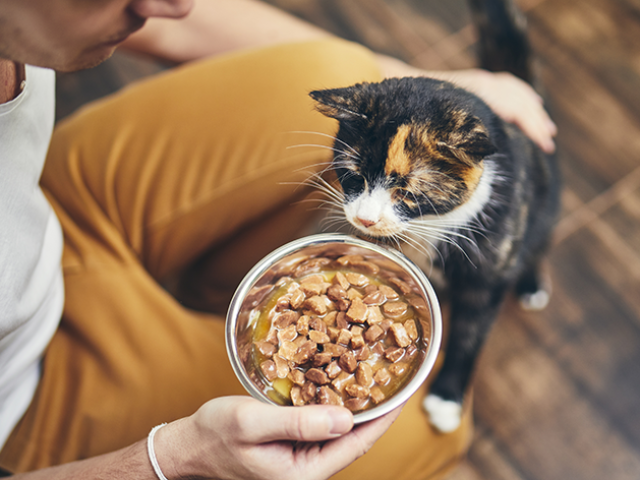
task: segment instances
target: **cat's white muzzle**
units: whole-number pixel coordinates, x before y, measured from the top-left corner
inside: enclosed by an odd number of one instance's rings
[[[382,187],[375,187],[372,191],[366,190],[360,195],[346,204],[344,208],[344,212],[347,220],[356,228],[366,234],[375,237],[387,237],[396,235],[400,233],[404,230],[401,219],[396,214],[392,200],[388,190]]]

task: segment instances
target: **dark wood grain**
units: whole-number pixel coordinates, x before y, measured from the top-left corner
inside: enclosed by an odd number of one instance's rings
[[[451,480],[637,480],[640,476],[640,0],[519,0],[527,14],[531,40],[538,57],[538,73],[548,106],[559,128],[558,149],[566,184],[563,196],[563,209],[549,261],[549,273],[555,286],[552,300],[545,312],[523,313],[512,299],[505,306],[485,348],[475,376],[474,399],[476,434],[467,459],[451,476]],[[272,4],[343,37],[427,69],[464,68],[475,66],[475,37],[464,0],[268,0]],[[61,118],[83,103],[109,93],[134,80],[165,68],[117,54],[112,60],[91,71],[59,76],[58,113]]]

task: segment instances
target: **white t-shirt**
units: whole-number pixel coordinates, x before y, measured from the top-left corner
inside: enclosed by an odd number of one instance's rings
[[[63,307],[64,295],[61,267],[62,235],[60,224],[39,186],[39,182],[54,123],[55,76],[52,70],[26,66],[26,86],[19,96],[11,101],[0,105],[0,449],[28,407],[40,378],[40,365],[43,353],[59,323]]]

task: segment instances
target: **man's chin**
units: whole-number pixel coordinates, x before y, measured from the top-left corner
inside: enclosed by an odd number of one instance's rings
[[[94,51],[89,53],[85,53],[73,60],[54,66],[53,69],[62,73],[68,73],[92,68],[102,63],[111,57],[117,47],[111,47],[107,48],[103,47],[100,51]]]

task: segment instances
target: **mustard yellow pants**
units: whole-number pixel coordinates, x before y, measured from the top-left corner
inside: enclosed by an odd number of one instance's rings
[[[211,397],[245,393],[230,368],[224,343],[224,305],[246,271],[264,254],[303,233],[315,205],[299,202],[308,192],[300,184],[311,171],[320,171],[332,157],[329,148],[337,124],[316,112],[307,92],[381,78],[372,54],[361,47],[336,39],[242,52],[188,65],[139,83],[86,108],[56,127],[41,184],[61,221],[65,237],[63,264],[67,298],[62,322],[45,355],[42,380],[32,404],[0,453],[0,467],[16,473],[85,458],[117,449],[144,438],[153,426],[191,414]],[[412,399],[396,422],[370,452],[335,477],[341,479],[412,480],[442,478],[466,452],[471,434],[470,414],[455,434],[435,434],[420,407],[423,390]],[[215,313],[202,313],[179,302],[171,285],[190,303]]]

